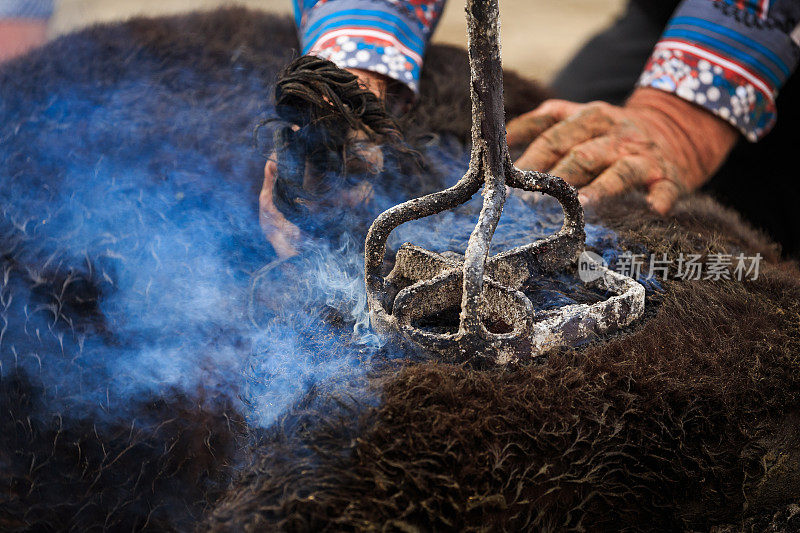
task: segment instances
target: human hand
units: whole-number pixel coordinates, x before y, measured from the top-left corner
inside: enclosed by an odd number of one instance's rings
[[[277,156],[274,152],[265,164],[264,179],[259,197],[259,220],[264,233],[280,258],[285,258],[296,255],[301,233],[298,227],[289,221],[281,211],[276,207],[274,195],[275,184],[278,176]],[[347,141],[352,157],[345,157],[346,171],[358,174],[376,174],[383,168],[383,154],[379,146],[370,141],[366,133],[360,130],[351,130],[347,135]],[[372,188],[368,183],[362,182],[353,187],[342,189],[332,198],[314,203],[307,201],[305,206],[316,210],[332,209],[334,203],[340,206],[348,206],[353,207],[367,200],[372,195]],[[359,69],[346,69],[357,77],[361,86],[372,92],[380,99],[385,99],[389,78],[373,72]],[[307,165],[302,182],[302,188],[312,193],[326,189],[326,184],[321,183],[321,176],[316,175]],[[296,132],[300,126],[294,125],[292,129]]]
[[[278,157],[273,152],[265,166],[264,179],[259,197],[259,222],[265,236],[280,258],[287,258],[298,254],[298,248],[301,235],[300,229],[288,220],[285,216],[275,205],[274,190],[278,169],[276,161]],[[340,190],[334,201],[341,206],[354,207],[368,200],[373,192],[372,187],[367,182],[362,182],[353,187]],[[383,164],[382,153],[377,146],[365,144],[360,153],[359,163],[362,168],[364,163],[373,167],[367,170],[373,173],[378,172]],[[304,186],[313,188],[319,185],[312,183],[317,178],[307,172]],[[317,205],[308,205],[316,210],[332,209],[332,205],[322,202]]]
[[[47,22],[43,20],[17,19],[0,19],[0,63],[7,61],[45,43],[46,42]]]
[[[708,180],[723,162],[738,138],[738,133],[732,126],[703,109],[669,93],[649,88],[639,88],[623,107],[602,103],[578,104],[561,100],[548,100],[536,109],[509,122],[507,132],[509,146],[528,147],[515,164],[521,169],[545,171],[560,177],[578,189],[581,201],[585,206],[605,197],[637,188],[648,189],[647,201],[653,209],[662,214],[668,213],[679,196],[698,188]]]

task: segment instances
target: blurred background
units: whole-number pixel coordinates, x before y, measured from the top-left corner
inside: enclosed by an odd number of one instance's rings
[[[503,61],[506,66],[542,81],[548,81],[588,37],[608,24],[622,9],[625,0],[500,0]],[[240,0],[236,2],[217,0],[56,0],[57,8],[48,33],[51,38],[97,22],[117,20],[137,15],[155,16],[216,7],[236,3],[272,12],[291,14],[291,0]],[[433,41],[466,46],[466,26],[464,12],[464,0],[449,0],[447,7]]]

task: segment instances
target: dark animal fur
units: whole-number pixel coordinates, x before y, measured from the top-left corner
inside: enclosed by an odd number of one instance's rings
[[[782,519],[774,512],[800,497],[800,402],[800,278],[794,265],[780,262],[776,248],[729,211],[700,195],[682,201],[669,219],[651,214],[638,194],[601,204],[595,217],[617,231],[624,246],[672,253],[759,252],[769,260],[757,282],[665,282],[659,307],[648,320],[615,337],[586,347],[552,354],[546,363],[517,369],[481,371],[430,362],[376,370],[357,385],[381,391],[381,405],[361,404],[347,395],[304,402],[266,434],[247,433],[234,408],[225,401],[196,406],[178,394],[140,400],[136,424],[118,423],[97,427],[89,417],[65,428],[58,419],[36,422],[30,415],[49,390],[28,376],[4,370],[0,384],[0,481],[0,530],[190,529],[204,512],[201,530],[471,530],[506,529],[671,530],[729,524],[730,529]],[[103,81],[121,75],[130,56],[140,50],[158,59],[158,72],[182,91],[179,69],[188,62],[197,65],[222,85],[229,84],[231,58],[270,79],[291,59],[296,43],[290,21],[240,10],[99,27],[67,37],[0,71],[1,81],[19,85],[15,98],[45,97],[64,75]],[[400,123],[411,146],[423,146],[428,135],[452,136],[465,143],[469,129],[466,55],[451,47],[434,47],[427,58],[420,102]],[[505,75],[508,116],[528,110],[544,97],[539,88],[512,74]],[[90,286],[71,299],[76,319],[99,322]],[[239,116],[222,125],[221,135],[241,136],[253,117]],[[249,163],[253,182],[243,183],[242,194],[257,198],[260,160]],[[3,266],[14,271],[14,249],[3,250]],[[224,491],[237,460],[246,464]],[[58,283],[57,273],[42,272],[46,283]]]
[[[335,419],[268,450],[215,509],[210,524],[220,530],[270,525],[296,531],[346,527],[411,531],[417,528],[458,530],[521,529],[655,530],[703,529],[777,508],[800,495],[798,432],[800,282],[792,265],[771,263],[756,282],[669,282],[657,314],[627,334],[583,349],[552,354],[546,363],[517,370],[476,372],[466,368],[432,363],[411,366],[375,379],[383,386],[383,404],[346,429],[344,440],[330,436],[342,432],[343,421]],[[775,260],[771,247],[733,215],[702,196],[681,202],[671,220],[650,214],[641,198],[635,196],[605,203],[598,214],[631,245],[646,243],[652,250],[704,254],[714,250],[760,252]],[[315,443],[314,460],[291,452]]]

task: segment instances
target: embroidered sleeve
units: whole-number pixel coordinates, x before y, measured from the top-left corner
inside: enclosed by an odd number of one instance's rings
[[[54,5],[54,0],[0,0],[0,19],[49,19],[53,13]]]
[[[374,71],[402,82],[417,94],[422,61],[431,35],[443,10],[445,0],[294,0],[295,21],[299,32],[302,53],[314,55],[328,59],[343,68],[356,68]]]
[[[647,64],[637,85],[663,90],[700,105],[735,126],[751,141],[757,141],[770,130],[776,119],[775,100],[779,90],[795,69],[800,58],[800,0],[684,0],[671,19]]]

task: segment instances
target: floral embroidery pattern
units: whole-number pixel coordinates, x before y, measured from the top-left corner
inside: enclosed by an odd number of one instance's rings
[[[755,86],[752,76],[746,76],[738,73],[727,65],[728,61],[723,58],[718,58],[714,62],[714,55],[707,51],[698,50],[704,57],[690,51],[672,48],[668,43],[662,43],[654,51],[639,81],[639,86],[650,87],[673,93],[682,98],[702,106],[739,129],[749,140],[755,141],[771,128],[776,118],[776,111],[773,94]]]
[[[312,50],[315,55],[329,60],[342,67],[368,69],[390,77],[406,84],[414,91],[418,91],[419,65],[390,43],[379,38],[338,36],[332,42],[320,43],[319,47]]]
[[[445,0],[329,0],[307,1],[297,0],[295,4],[301,13],[295,15],[300,25],[300,34],[303,52],[328,59],[343,68],[356,68],[373,71],[392,78],[404,84],[417,94],[424,52],[445,4]]]

